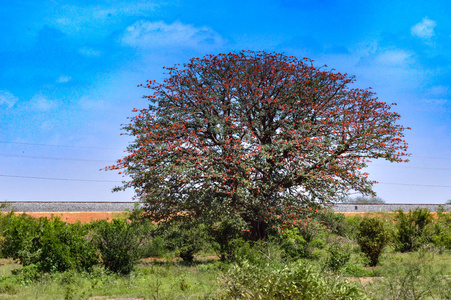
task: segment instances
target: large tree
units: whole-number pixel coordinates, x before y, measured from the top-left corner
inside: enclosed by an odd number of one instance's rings
[[[297,212],[310,204],[337,200],[350,189],[366,194],[372,194],[373,183],[362,170],[368,160],[382,158],[394,162],[402,162],[408,146],[403,139],[404,127],[396,123],[400,116],[391,110],[388,104],[378,101],[372,91],[349,87],[355,77],[314,66],[312,61],[306,58],[301,59],[276,53],[243,51],[238,53],[208,55],[203,58],[194,58],[182,67],[167,68],[168,76],[161,85],[149,80],[146,86],[154,92],[147,97],[151,103],[147,109],[133,110],[137,113],[124,128],[135,140],[128,147],[129,155],[106,169],[123,169],[131,179],[115,190],[134,188],[138,199],[145,203],[150,217],[155,220],[183,217],[211,220],[233,220],[254,239],[266,238],[268,226],[289,220],[296,222]]]

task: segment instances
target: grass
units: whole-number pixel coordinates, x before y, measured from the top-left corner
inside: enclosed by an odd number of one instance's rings
[[[133,297],[147,299],[217,299],[221,288],[217,280],[218,274],[218,263],[210,261],[189,265],[185,265],[180,262],[171,263],[153,262],[142,262],[130,276],[121,276],[113,274],[107,274],[103,269],[97,268],[92,274],[71,272],[46,274],[34,282],[27,282],[15,277],[2,277],[0,284],[0,299],[88,299],[96,297],[96,299],[129,298]],[[18,265],[5,264],[0,267],[0,271],[8,274],[13,266],[17,269]]]
[[[220,281],[221,275],[229,268],[229,264],[220,262],[210,257],[202,257],[192,264],[185,264],[180,261],[166,260],[142,260],[136,269],[128,276],[109,274],[102,268],[95,268],[92,274],[84,273],[77,273],[73,271],[53,274],[45,274],[36,281],[30,281],[20,275],[11,275],[13,270],[22,268],[10,259],[0,259],[0,299],[103,299],[126,298],[155,299],[219,299],[224,293],[224,287]],[[441,254],[430,251],[422,250],[411,253],[395,253],[387,252],[383,254],[380,266],[368,269],[364,276],[382,277],[382,280],[376,279],[368,283],[361,283],[368,294],[374,299],[447,299],[451,290],[451,278],[442,275],[451,276],[451,251]],[[416,291],[402,294],[401,289],[405,291]]]

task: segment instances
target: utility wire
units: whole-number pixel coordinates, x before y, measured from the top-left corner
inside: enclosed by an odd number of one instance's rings
[[[438,170],[447,171],[451,171],[451,168],[442,168],[424,167],[419,167],[407,166],[391,165],[373,164],[369,164],[369,167],[373,166],[378,167],[383,167],[400,168],[416,169],[429,170]]]
[[[118,183],[122,183],[119,181],[102,180],[80,179],[58,178],[49,177],[27,176],[14,175],[10,175],[0,174],[0,177],[21,178],[32,179],[53,180],[66,181],[72,181],[93,182],[103,182]],[[408,186],[429,187],[450,188],[451,188],[451,185],[435,185],[417,184],[401,183],[381,182],[377,182],[380,184],[397,185]]]
[[[418,184],[400,183],[381,182],[380,182],[377,183],[382,184],[395,185],[410,186],[427,187],[434,187],[447,188],[451,188],[451,185],[434,185]]]
[[[419,158],[434,159],[438,159],[451,160],[451,157],[434,157],[422,156],[418,156],[412,155],[413,158]]]
[[[124,148],[106,147],[85,146],[62,145],[38,143],[18,142],[4,141],[0,141],[0,143],[9,144],[27,145],[38,146],[58,147],[71,148],[77,148],[94,149],[115,150],[124,150]],[[440,157],[420,156],[413,155],[410,157],[417,158],[434,159],[438,159],[451,160],[451,157]]]
[[[19,158],[36,159],[58,160],[76,161],[93,162],[111,163],[115,163],[110,160],[106,160],[84,159],[73,158],[59,157],[54,157],[36,156],[18,155],[12,154],[8,154],[0,153],[0,156],[7,157]],[[397,165],[393,165],[373,164],[369,164],[369,166],[383,167],[400,168],[417,169],[428,170],[432,170],[451,171],[451,168],[444,168],[422,167],[405,166]]]
[[[54,157],[34,156],[20,155],[10,154],[6,154],[0,153],[0,156],[5,157],[21,158],[34,159],[38,159],[57,160],[78,161],[93,162],[100,162],[111,163],[111,161],[104,160],[86,159],[71,158],[61,157]]]
[[[104,180],[82,179],[76,179],[64,178],[46,177],[30,176],[12,175],[0,174],[0,177],[19,178],[32,179],[49,180],[68,181],[90,182],[101,182],[118,183],[122,183],[119,181]]]
[[[84,146],[61,145],[49,144],[36,143],[18,142],[0,141],[0,143],[9,144],[27,145],[38,146],[58,147],[69,148],[75,148],[94,149],[113,150],[123,150],[123,148],[102,147]]]

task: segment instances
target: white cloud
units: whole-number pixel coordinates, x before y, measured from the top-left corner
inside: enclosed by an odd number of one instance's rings
[[[11,108],[19,99],[8,91],[4,91],[0,90],[0,105],[5,105],[9,108]]]
[[[379,47],[378,43],[379,44],[378,40],[374,39],[372,40],[365,40],[353,46],[351,46],[351,52],[353,52],[358,56],[363,57],[375,54]]]
[[[446,86],[438,85],[437,86],[433,86],[430,88],[426,90],[425,97],[427,97],[423,100],[427,103],[430,103],[438,105],[443,105],[448,103],[449,102],[449,98],[450,88]]]
[[[67,76],[63,75],[59,77],[56,81],[58,83],[65,83],[71,80],[72,78],[69,76]]]
[[[49,25],[60,30],[66,34],[73,36],[78,36],[85,41],[88,40],[102,38],[109,35],[113,32],[122,28],[122,23],[127,17],[146,16],[153,12],[159,5],[154,1],[139,0],[125,3],[121,1],[100,0],[98,1],[93,1],[89,4],[82,5],[62,4],[56,1],[47,7],[48,17],[44,20],[45,24]]]
[[[78,102],[79,107],[84,110],[95,110],[99,111],[108,108],[108,104],[107,106],[105,102],[102,98],[101,100],[95,99],[91,96],[82,96]]]
[[[403,66],[409,64],[413,62],[412,53],[409,52],[404,50],[399,49],[395,49],[393,50],[387,50],[379,54],[376,58],[376,62],[387,66]]]
[[[425,17],[421,22],[411,27],[411,34],[418,37],[425,39],[428,39],[434,36],[434,29],[436,25],[436,22]]]
[[[31,101],[31,107],[37,110],[42,111],[46,111],[57,108],[58,106],[58,104],[54,101],[52,101],[40,94],[36,94],[31,98],[30,103]]]
[[[100,51],[95,50],[91,48],[85,47],[81,48],[80,48],[78,52],[83,55],[90,57],[97,57],[101,55]]]
[[[438,85],[436,86],[434,86],[428,89],[428,94],[432,96],[446,96],[449,94],[450,90],[450,88],[446,86]]]
[[[180,22],[177,22],[170,24],[160,21],[156,22],[144,21],[139,21],[128,27],[123,35],[121,40],[123,44],[128,46],[149,48],[168,47],[182,47],[195,48],[201,46],[210,46],[221,45],[223,41],[222,37],[215,31],[207,27],[195,27],[189,24],[184,24]]]

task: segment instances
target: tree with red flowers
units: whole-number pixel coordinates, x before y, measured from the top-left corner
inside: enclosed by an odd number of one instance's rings
[[[232,220],[248,233],[251,239],[265,239],[269,226],[296,224],[300,211],[314,204],[336,201],[350,190],[372,195],[373,183],[362,170],[369,160],[381,158],[394,162],[402,162],[408,145],[403,139],[404,126],[396,124],[400,116],[387,104],[378,100],[370,90],[351,88],[354,77],[317,67],[307,58],[299,59],[276,53],[244,51],[237,53],[208,55],[203,58],[194,58],[182,67],[167,68],[169,77],[160,84],[149,80],[146,86],[154,92],[147,97],[151,102],[148,108],[133,111],[138,112],[124,128],[135,140],[128,147],[129,155],[106,169],[121,169],[132,179],[114,190],[134,188],[137,198],[144,203],[150,218],[157,221],[174,218],[200,218],[204,220]]]

